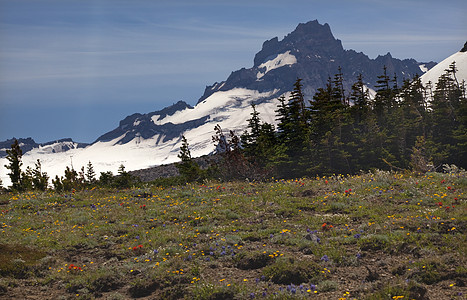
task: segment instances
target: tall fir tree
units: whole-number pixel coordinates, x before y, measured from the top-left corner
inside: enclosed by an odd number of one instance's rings
[[[10,164],[4,166],[10,171],[9,175],[12,185],[12,189],[18,191],[22,189],[21,182],[21,178],[22,154],[23,154],[18,142],[19,141],[15,139],[12,145],[11,144],[11,149],[6,150],[7,155],[6,157]]]
[[[196,181],[200,179],[201,171],[199,165],[193,161],[190,150],[189,149],[189,145],[187,140],[183,134],[182,137],[182,144],[180,148],[180,152],[177,157],[182,161],[178,163],[177,162],[176,166],[179,171],[180,175],[183,177],[186,182]]]
[[[91,162],[92,161],[89,161],[86,167],[86,181],[87,183],[92,185],[96,183],[97,181],[96,176],[96,172],[95,174],[94,168]]]
[[[47,189],[48,185],[48,180],[49,178],[46,172],[42,172],[42,165],[39,159],[38,158],[35,164],[35,168],[33,171],[32,181],[34,188],[34,189],[44,191]]]
[[[301,79],[298,78],[295,83],[288,102],[286,104],[284,98],[279,99],[280,103],[277,111],[279,123],[278,126],[278,144],[275,159],[275,169],[284,177],[298,177],[303,176],[310,163],[307,154],[310,148],[310,114],[305,101],[302,89]]]

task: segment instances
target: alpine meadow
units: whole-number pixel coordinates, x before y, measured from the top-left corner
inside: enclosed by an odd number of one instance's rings
[[[265,42],[255,57],[253,67],[232,72],[227,80],[208,86],[194,108],[182,101],[159,111],[128,116],[113,130],[102,135],[92,144],[78,144],[69,139],[40,144],[31,139],[12,139],[0,144],[1,166],[9,177],[0,186],[0,299],[372,299],[465,299],[467,291],[466,230],[467,190],[467,42],[461,50],[438,64],[396,59],[389,54],[372,59],[362,53],[344,49],[340,41],[333,37],[329,25],[313,21],[300,25],[282,40],[274,38]]]

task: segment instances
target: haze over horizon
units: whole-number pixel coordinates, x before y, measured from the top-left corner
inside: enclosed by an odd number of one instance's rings
[[[145,113],[161,109],[180,100],[194,105],[203,93],[205,86],[226,79],[232,71],[252,66],[254,56],[261,48],[263,42],[277,36],[281,39],[296,28],[297,24],[317,19],[321,24],[328,23],[335,38],[340,39],[345,49],[352,49],[374,58],[390,52],[393,57],[401,59],[413,58],[420,62],[439,61],[460,50],[467,38],[467,4],[464,0],[444,1],[371,1],[367,0],[347,1],[294,1],[287,3],[276,1],[246,1],[224,2],[208,0],[204,1],[140,1],[118,0],[114,1],[0,0],[0,140],[31,137],[40,143],[68,137],[79,142],[92,142],[102,134],[117,127],[120,120],[136,112]]]

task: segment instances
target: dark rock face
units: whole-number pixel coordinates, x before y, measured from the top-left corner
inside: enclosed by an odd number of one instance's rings
[[[77,148],[83,148],[89,145],[85,143],[78,143],[74,142],[71,138],[66,138],[58,140],[40,144],[36,143],[31,137],[25,139],[21,138],[17,139],[19,143],[21,149],[23,153],[23,155],[31,150],[35,148],[51,146],[55,143],[53,152],[62,152]],[[6,150],[11,148],[11,146],[14,142],[15,138],[13,138],[8,140],[0,142],[0,157],[6,157]]]
[[[178,111],[186,109],[190,109],[194,108],[182,101],[180,101],[175,104],[158,111],[147,114],[141,114],[137,113],[129,116],[122,120],[117,128],[99,137],[96,142],[107,142],[122,137],[122,138],[117,141],[117,144],[125,144],[136,138],[148,139],[158,134],[162,136],[161,142],[164,142],[180,136],[186,130],[200,126],[210,117],[208,116],[178,124],[168,123],[157,125],[151,119],[157,115],[159,120],[174,114]]]
[[[463,47],[460,51],[461,52],[467,52],[467,42],[466,42]]]
[[[377,77],[383,73],[383,67],[387,66],[387,74],[391,77],[396,76],[400,85],[404,79],[411,78],[417,74],[422,75],[419,63],[412,59],[399,60],[392,57],[389,53],[383,56],[379,56],[375,59],[371,59],[363,53],[358,53],[353,50],[345,50],[340,40],[335,39],[328,24],[321,25],[316,20],[303,24],[299,24],[295,30],[280,41],[277,37],[265,42],[260,52],[255,55],[253,68],[243,69],[233,72],[226,81],[206,87],[204,95],[199,99],[199,103],[217,91],[226,91],[236,87],[246,88],[263,92],[278,89],[274,97],[291,90],[296,78],[302,78],[303,89],[306,97],[310,100],[319,87],[324,87],[329,77],[333,77],[338,71],[338,67],[342,68],[345,89],[349,91],[352,84],[356,81],[356,77],[361,73],[368,86],[373,88],[376,84]],[[262,72],[260,65],[271,60],[288,51],[296,58],[297,63],[281,67],[271,70],[259,79],[257,77],[258,72]]]
[[[23,154],[29,151],[34,148],[35,148],[39,146],[33,139],[29,137],[24,139],[22,138],[17,139],[22,151],[23,151]],[[12,138],[5,141],[0,142],[0,157],[5,157],[6,155],[6,150],[11,149],[11,145],[14,143],[15,139],[16,138]]]

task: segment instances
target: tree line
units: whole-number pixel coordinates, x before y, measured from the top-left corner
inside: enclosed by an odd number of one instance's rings
[[[89,161],[85,169],[84,165],[79,172],[67,166],[64,171],[64,175],[60,176],[56,175],[51,181],[54,190],[60,192],[79,190],[86,188],[90,188],[98,186],[104,187],[127,188],[139,182],[139,179],[126,172],[124,165],[120,165],[117,176],[109,171],[105,172],[101,172],[98,178],[91,161]],[[22,168],[22,150],[16,138],[10,149],[6,150],[7,155],[6,157],[9,162],[5,167],[9,170],[8,176],[10,177],[11,185],[10,190],[17,192],[30,191],[36,190],[39,191],[44,191],[50,188],[49,183],[49,177],[46,172],[42,172],[41,160],[37,159],[34,170],[28,166],[23,172]],[[2,184],[0,180],[0,191],[2,188]]]
[[[296,178],[306,176],[341,174],[352,174],[373,169],[410,170],[421,173],[438,170],[442,164],[452,164],[465,169],[467,162],[467,111],[465,82],[459,82],[456,76],[457,69],[454,61],[434,85],[430,82],[424,87],[419,76],[405,80],[401,86],[397,85],[397,78],[388,76],[386,66],[378,77],[375,97],[370,97],[362,75],[358,76],[350,91],[345,91],[341,68],[310,100],[306,100],[302,90],[301,79],[297,79],[288,99],[280,96],[276,114],[277,126],[262,121],[254,103],[246,131],[239,136],[230,130],[226,136],[220,126],[216,125],[212,139],[218,159],[213,161],[208,168],[202,169],[191,156],[187,139],[183,136],[177,166],[180,176],[167,180],[158,180],[164,184],[177,184],[208,179],[234,180],[243,179],[259,180],[273,177],[284,178]],[[138,183],[138,179],[125,171],[125,167],[121,164],[118,174],[114,176],[111,172],[102,172],[98,179],[90,162],[78,172],[67,166],[64,176],[51,179],[54,190],[65,191],[93,186],[128,187]],[[40,160],[36,162],[34,170],[29,167],[21,172],[21,160],[22,152],[16,140],[7,153],[9,174],[12,184],[11,189],[19,191],[36,189],[47,190],[49,177],[42,171]]]
[[[410,170],[421,173],[438,170],[444,164],[452,164],[465,169],[467,162],[467,111],[465,82],[459,82],[456,76],[457,70],[454,61],[434,85],[430,82],[424,87],[419,76],[404,81],[402,86],[398,86],[396,77],[388,76],[386,66],[378,77],[375,97],[370,97],[369,92],[364,83],[363,76],[359,75],[348,93],[344,90],[343,75],[340,68],[333,78],[329,78],[326,85],[318,90],[311,100],[306,100],[302,90],[301,79],[297,79],[288,99],[280,96],[276,114],[277,126],[261,121],[260,115],[253,103],[251,117],[248,121],[247,129],[239,138],[231,130],[229,138],[225,137],[218,124],[215,129],[217,134],[212,139],[217,143],[216,152],[225,157],[224,161],[218,165],[223,178],[228,180],[236,178],[262,179],[274,176],[280,178],[296,178],[306,176],[341,174],[352,174],[373,169]]]

